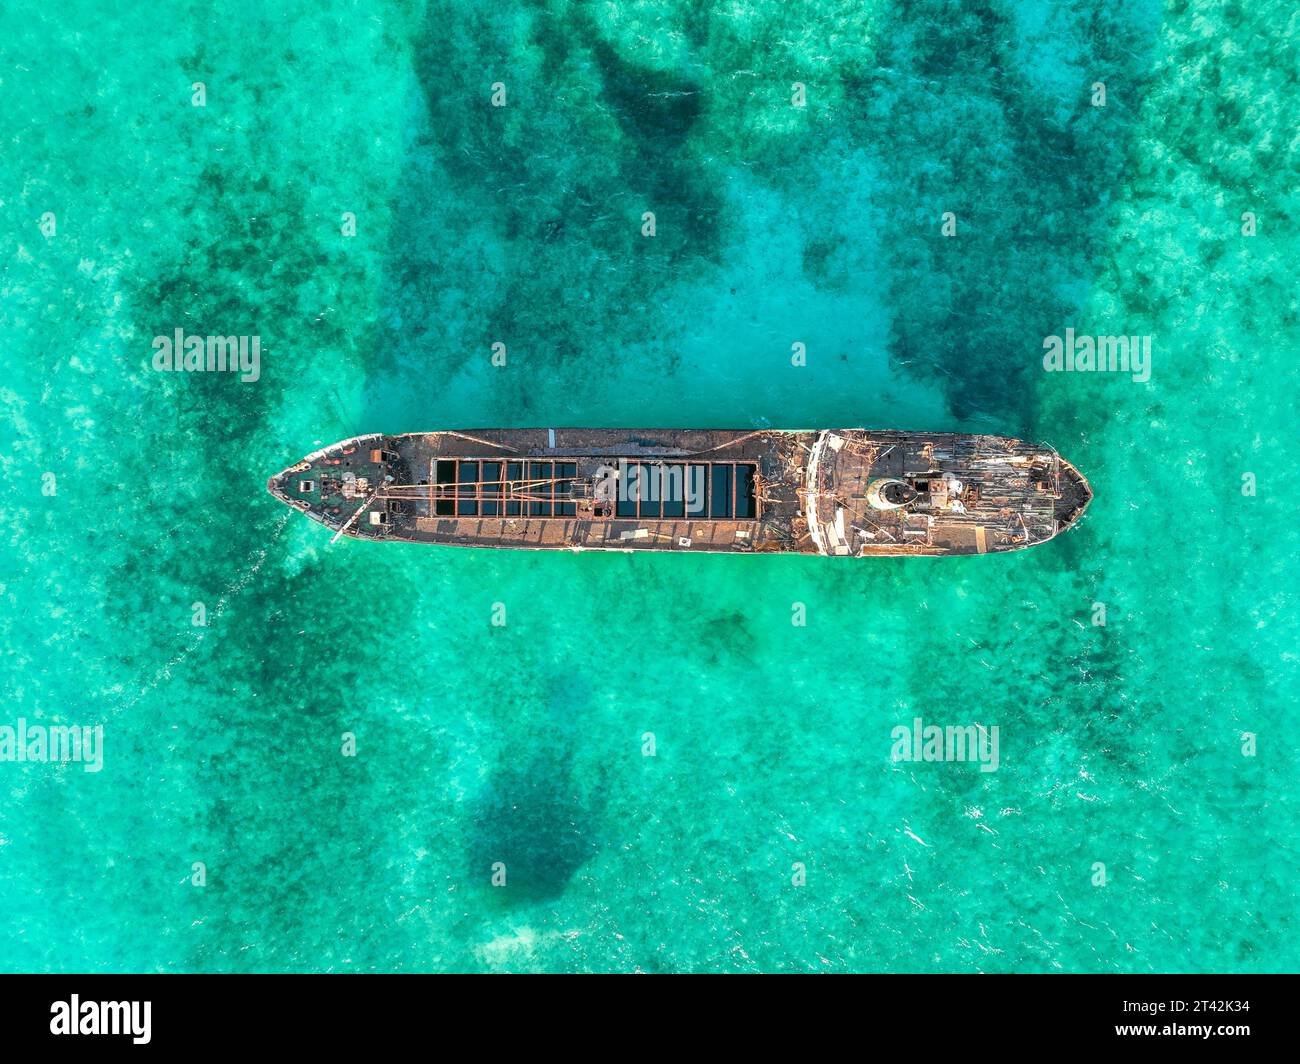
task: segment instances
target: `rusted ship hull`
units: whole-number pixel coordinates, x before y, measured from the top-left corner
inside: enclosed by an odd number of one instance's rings
[[[863,430],[641,430],[517,429],[448,431],[356,437],[322,449],[267,481],[271,494],[342,536],[446,545],[522,549],[800,553],[857,557],[997,553],[1043,543],[1076,522],[1092,497],[1085,478],[1052,449],[998,436]]]

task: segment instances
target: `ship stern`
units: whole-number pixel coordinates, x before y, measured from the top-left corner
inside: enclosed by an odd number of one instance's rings
[[[1059,464],[1058,495],[1054,510],[1058,533],[1070,527],[1077,522],[1093,498],[1093,492],[1086,478],[1073,464],[1058,456]]]

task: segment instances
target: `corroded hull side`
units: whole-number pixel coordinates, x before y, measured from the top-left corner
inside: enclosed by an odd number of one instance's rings
[[[343,537],[493,548],[748,553],[802,553],[859,557],[991,553],[1017,549],[1049,540],[1076,521],[1092,497],[1085,478],[1053,450],[1006,437],[865,430],[634,430],[528,429],[451,431],[358,437],[321,449],[268,481],[272,494]]]

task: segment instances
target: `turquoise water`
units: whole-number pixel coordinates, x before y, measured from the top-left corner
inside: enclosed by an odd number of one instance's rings
[[[1281,3],[885,3],[401,5],[347,2],[139,5],[19,0],[0,11],[0,405],[4,418],[0,623],[6,723],[104,725],[103,769],[0,762],[0,970],[180,971],[1147,971],[1295,969],[1298,925],[1295,506],[1298,47]],[[340,542],[264,494],[265,477],[322,443],[363,432],[495,426],[873,426],[990,431],[1052,443],[1088,475],[1097,497],[1081,526],[1053,544],[1009,557],[898,561],[474,552]],[[891,728],[917,718],[1000,727],[999,769],[891,761]],[[153,372],[151,340],[174,331],[262,337],[261,379]],[[1152,336],[1152,376],[1044,373],[1041,341],[1065,331]]]

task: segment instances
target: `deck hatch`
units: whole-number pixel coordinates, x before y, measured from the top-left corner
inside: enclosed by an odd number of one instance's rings
[[[735,510],[732,495],[733,469],[730,464],[713,464],[711,468],[709,496],[709,513],[712,518],[730,518]]]
[[[457,461],[436,461],[435,480],[437,487],[435,506],[435,515],[440,516],[453,516],[455,512],[455,500],[453,496],[457,473]]]
[[[688,491],[685,503],[685,516],[689,518],[703,518],[707,513],[709,466],[705,464],[692,464],[687,467],[688,475],[687,487]]]
[[[517,517],[522,515],[522,504],[515,493],[507,491],[508,497],[505,503],[505,516],[510,517]],[[517,462],[507,462],[506,467],[506,480],[511,484],[521,481],[523,477],[523,463]]]
[[[500,499],[502,492],[501,473],[502,463],[484,461],[481,465],[481,515],[487,517],[500,516]]]
[[[457,516],[474,516],[478,514],[479,478],[480,463],[476,461],[463,461],[458,463],[457,482]]]
[[[577,471],[577,462],[561,462],[555,464],[555,475],[557,479],[555,487],[555,495],[557,499],[571,498]],[[572,502],[555,502],[555,516],[564,517],[571,517],[576,516],[576,504]]]
[[[660,466],[644,463],[638,466],[638,475],[635,487],[638,495],[638,517],[643,518],[658,519],[661,515],[662,480]]]
[[[680,518],[684,516],[687,493],[691,489],[686,475],[689,467],[678,464],[665,464],[661,469],[661,484],[662,514],[664,518]]]
[[[549,517],[553,515],[552,509],[553,487],[553,465],[549,462],[534,462],[529,464],[528,483],[522,485],[522,494],[529,500],[528,507],[529,516]]]
[[[756,467],[752,465],[742,465],[738,464],[735,468],[735,518],[740,519],[751,519],[754,515],[756,496]]]

